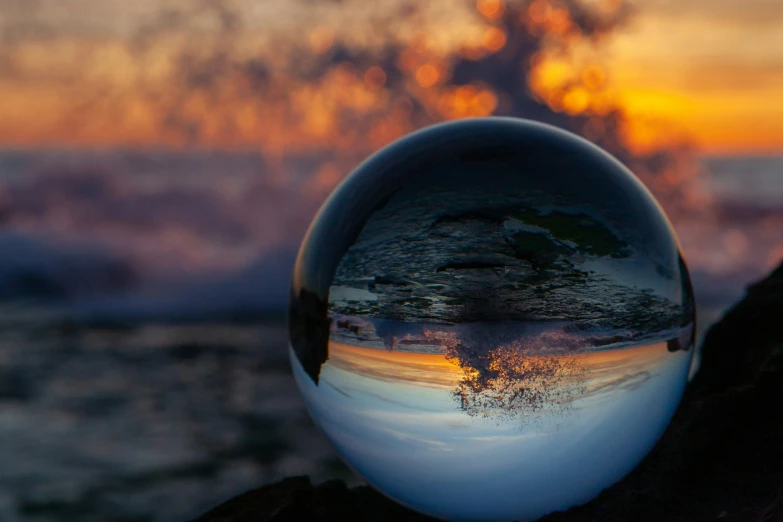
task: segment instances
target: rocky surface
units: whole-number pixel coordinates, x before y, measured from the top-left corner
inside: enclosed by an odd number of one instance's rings
[[[658,246],[649,239],[621,227],[622,219],[599,207],[573,204],[562,209],[551,206],[552,196],[486,194],[442,188],[395,196],[367,222],[357,240],[340,261],[330,291],[329,312],[336,314],[411,322],[456,324],[481,321],[564,320],[608,328],[624,328],[639,331],[663,330],[690,322],[692,303],[686,303],[689,290],[666,297],[646,286],[651,279],[664,288],[681,279],[681,273],[652,251]],[[634,274],[648,270],[647,280],[616,274],[627,272],[632,265]]]
[[[701,368],[688,390],[672,423],[657,446],[635,471],[588,504],[544,517],[546,522],[596,521],[686,521],[719,519],[723,521],[783,521],[783,416],[779,413],[783,398],[783,329],[779,323],[783,312],[783,268],[782,264],[766,279],[750,287],[746,297],[709,331],[704,341]],[[200,517],[194,522],[245,522],[303,520],[408,521],[430,520],[393,503],[367,487],[349,488],[337,480],[314,486],[307,477],[294,477],[240,495]]]

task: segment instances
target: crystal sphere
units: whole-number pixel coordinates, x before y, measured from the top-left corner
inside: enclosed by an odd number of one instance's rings
[[[675,235],[661,208],[640,181],[612,156],[580,137],[544,124],[509,118],[481,118],[436,125],[404,137],[371,156],[340,184],[320,209],[301,246],[294,271],[288,320],[292,370],[310,413],[346,463],[377,490],[408,507],[439,518],[462,521],[529,520],[585,502],[630,472],[654,445],[670,421],[686,385],[695,331],[692,287]]]

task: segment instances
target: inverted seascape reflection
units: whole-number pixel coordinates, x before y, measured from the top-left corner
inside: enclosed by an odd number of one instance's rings
[[[659,438],[674,412],[685,384],[692,351],[670,352],[665,341],[582,353],[539,356],[524,355],[515,347],[502,350],[490,366],[498,371],[481,386],[476,386],[479,371],[462,364],[447,353],[383,349],[329,342],[329,360],[324,364],[318,386],[307,376],[292,351],[293,372],[314,418],[349,465],[360,471],[367,481],[391,497],[431,515],[460,520],[495,520],[532,519],[586,501],[633,469]]]

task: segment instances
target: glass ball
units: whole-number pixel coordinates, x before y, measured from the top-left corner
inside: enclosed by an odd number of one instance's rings
[[[544,124],[509,118],[482,118],[439,124],[402,138],[370,157],[342,182],[320,209],[301,246],[294,270],[289,316],[292,370],[312,418],[332,442],[341,458],[373,487],[394,500],[423,513],[452,521],[529,520],[588,501],[632,470],[656,443],[673,415],[686,385],[695,332],[692,287],[675,235],[662,210],[642,183],[612,156],[580,137]]]

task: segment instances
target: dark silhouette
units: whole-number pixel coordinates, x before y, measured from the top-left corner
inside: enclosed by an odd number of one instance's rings
[[[292,295],[290,303],[288,318],[289,335],[291,346],[307,374],[318,384],[321,367],[328,358],[328,345],[331,320],[328,316],[327,303],[319,298],[316,294],[305,289],[301,289],[298,295]]]

